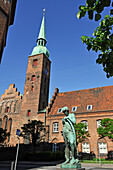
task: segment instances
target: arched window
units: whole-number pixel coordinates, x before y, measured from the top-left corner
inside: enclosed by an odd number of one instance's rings
[[[4,116],[2,126],[2,128],[6,130],[7,128],[7,122],[8,120],[7,116]]]
[[[25,138],[24,139],[24,144],[29,144],[30,142],[30,134],[26,134]]]
[[[88,122],[87,120],[83,120],[82,122],[81,120],[81,123],[85,123],[83,124],[87,126],[87,129],[84,130],[88,131]]]
[[[31,89],[31,91],[34,91],[34,86],[32,84]]]
[[[107,144],[104,142],[99,142],[99,150],[100,154],[107,154]]]
[[[52,146],[52,151],[58,151],[58,143],[53,143]]]
[[[32,110],[28,110],[27,113],[27,117],[30,117],[31,111]]]
[[[54,138],[52,141],[52,151],[58,151],[58,143],[59,143],[57,138]]]
[[[89,153],[90,153],[90,146],[88,142],[84,142],[83,144],[82,142],[82,152]]]
[[[59,131],[59,123],[58,122],[54,122],[53,125],[53,132],[55,133]]]
[[[35,75],[32,75],[31,81],[35,81]]]
[[[6,116],[5,125],[5,130],[7,130],[7,126],[8,118]]]
[[[37,66],[38,62],[37,58],[36,60],[35,58],[33,61],[33,66]]]
[[[97,128],[101,127],[101,119],[100,119],[98,120],[97,121]]]
[[[12,119],[9,119],[8,123],[9,127],[8,132],[11,133],[12,121]],[[8,138],[8,143],[10,140],[10,135]]]

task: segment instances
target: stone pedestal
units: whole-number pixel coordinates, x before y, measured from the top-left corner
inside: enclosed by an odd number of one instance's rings
[[[73,165],[69,164],[61,164],[60,167],[62,170],[65,169],[73,169],[76,170],[74,169],[81,170],[85,170],[85,168],[81,168],[81,163],[78,163]]]
[[[85,170],[85,168],[71,168],[71,170]],[[70,168],[58,168],[55,170],[68,170]]]

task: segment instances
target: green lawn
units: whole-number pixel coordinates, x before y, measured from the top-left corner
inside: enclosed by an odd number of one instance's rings
[[[81,163],[99,163],[99,160],[95,161],[97,160],[82,160]],[[100,163],[105,164],[113,164],[113,160],[109,161],[111,160],[102,160],[104,159],[100,160]]]

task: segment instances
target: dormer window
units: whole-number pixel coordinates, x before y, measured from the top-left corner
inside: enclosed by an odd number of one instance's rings
[[[92,109],[92,105],[87,105],[87,111],[93,110]]]
[[[72,108],[72,112],[75,112],[77,110],[77,106],[73,106]]]
[[[61,113],[62,112],[62,108],[59,108],[57,113]]]

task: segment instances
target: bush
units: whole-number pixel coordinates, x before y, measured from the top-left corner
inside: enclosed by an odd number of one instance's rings
[[[21,158],[25,161],[54,161],[63,160],[64,158],[64,153],[59,151],[54,152],[48,151],[44,151],[46,152],[37,152],[36,151],[35,156],[33,152],[26,152],[23,154],[23,158]]]
[[[87,153],[79,152],[78,158],[80,159],[78,160],[93,160],[93,159],[95,155],[91,153]]]

